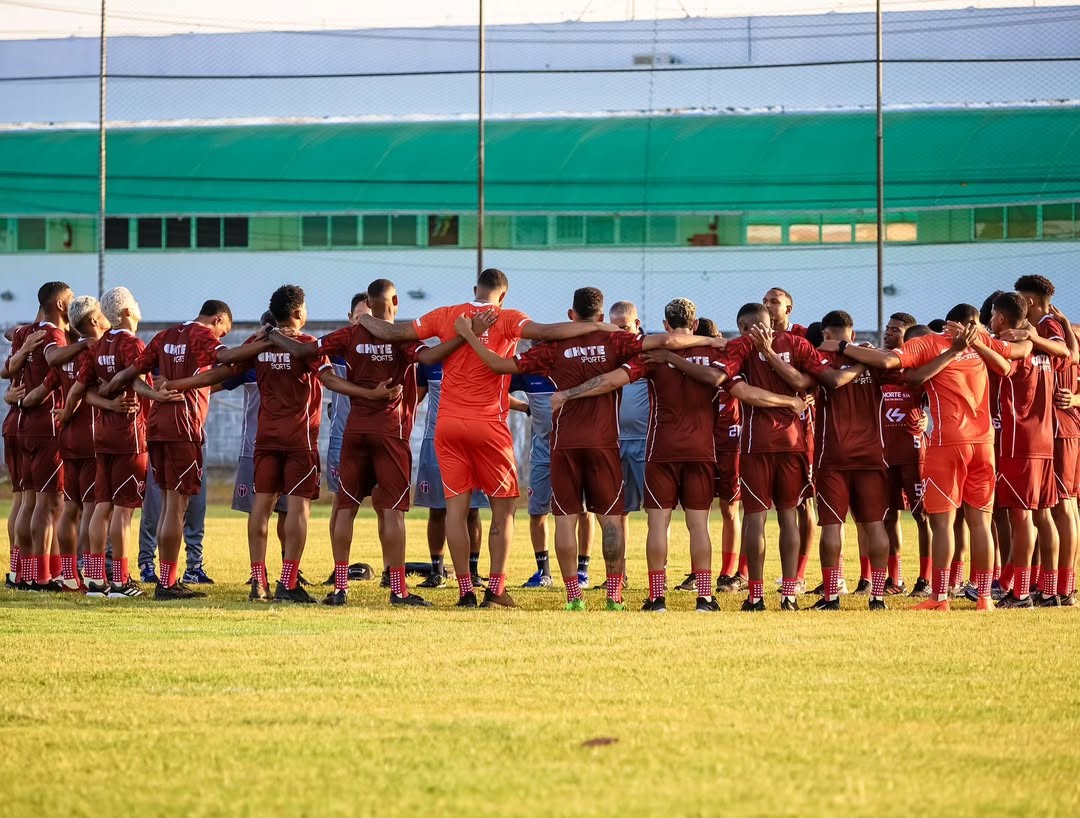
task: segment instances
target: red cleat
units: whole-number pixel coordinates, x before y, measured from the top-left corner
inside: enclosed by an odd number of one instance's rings
[[[941,611],[946,612],[950,611],[950,605],[948,600],[938,601],[931,598],[915,606],[912,610],[923,611]]]
[[[979,597],[977,600],[976,611],[992,611],[996,609],[996,607],[993,601],[990,597]]]

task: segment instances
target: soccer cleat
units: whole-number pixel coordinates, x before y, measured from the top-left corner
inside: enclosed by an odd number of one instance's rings
[[[1040,594],[1040,595],[1034,598],[1035,607],[1040,608],[1053,608],[1062,607],[1059,597],[1055,594],[1047,597]]]
[[[970,601],[975,602],[978,600],[979,596],[977,587],[972,584],[969,584],[963,587],[961,594],[962,597]]]
[[[1017,598],[1011,591],[997,603],[996,607],[1000,609],[1034,609],[1034,603],[1030,595],[1026,596],[1023,599]]]
[[[1002,587],[999,581],[995,580],[992,584],[991,589],[991,598],[994,602],[998,602],[1006,596],[1007,592]]]
[[[811,610],[826,611],[837,611],[841,610],[839,599],[827,600],[823,595],[811,608]]]
[[[16,583],[14,587],[14,590],[23,592],[27,592],[31,590],[31,584],[28,580],[23,580]]]
[[[916,598],[929,598],[931,593],[931,584],[929,580],[921,577],[916,580],[909,597]]]
[[[824,583],[822,582],[813,589],[810,593],[813,595],[824,596]]]
[[[845,577],[840,577],[838,587],[838,595],[849,595],[850,593],[846,581]]]
[[[153,563],[144,563],[139,566],[140,576],[140,582],[151,584],[156,584],[159,582]]]
[[[423,581],[418,584],[418,587],[429,589],[440,589],[448,587],[449,583],[444,574],[441,572],[431,572]]]
[[[315,604],[317,601],[308,593],[304,587],[298,584],[292,589],[287,588],[284,584],[278,581],[276,585],[273,602],[289,602],[303,604]]]
[[[627,609],[626,605],[622,602],[618,602],[609,598],[605,600],[605,611],[626,611]]]
[[[720,610],[720,607],[714,598],[707,598],[698,596],[696,602],[696,606],[695,610],[698,612],[715,612]]]
[[[87,580],[85,587],[86,589],[85,596],[99,598],[106,598],[109,592],[108,583],[104,582],[98,583],[92,580]]]
[[[471,580],[475,588],[483,588],[487,586],[488,579],[481,576],[477,573],[471,574]]]
[[[741,607],[741,611],[746,612],[762,612],[766,610],[764,598],[759,598],[756,603],[750,601],[749,596],[743,603]]]
[[[806,584],[804,579],[800,579],[796,581],[795,592],[796,595],[804,595],[808,593],[806,588]]]
[[[871,587],[870,581],[864,578],[861,578],[858,583],[854,592],[857,595],[869,595]]]
[[[381,576],[380,583],[380,588],[390,588],[389,568],[385,568]]]
[[[188,600],[205,597],[204,593],[194,591],[181,582],[178,582],[168,587],[164,586],[159,582],[155,587],[154,596],[154,600],[161,601]]]
[[[495,607],[516,608],[517,606],[510,594],[504,590],[502,594],[497,595],[493,594],[489,588],[485,588],[483,600],[479,605],[480,608],[490,608]]]
[[[313,584],[307,580],[302,571],[298,569],[297,574],[297,583],[298,585],[307,587]],[[212,583],[212,579],[210,582]]]
[[[868,610],[873,611],[883,611],[888,609],[885,603],[884,599],[880,599],[870,598],[868,605]]]
[[[565,609],[568,611],[585,611],[586,608],[584,599],[580,598],[566,602]]]
[[[269,589],[268,584],[256,582],[252,582],[248,600],[254,602],[271,602],[271,595]]]
[[[1077,604],[1075,594],[1075,590],[1069,594],[1059,596],[1060,602],[1062,607],[1075,607]]]
[[[737,593],[747,590],[748,586],[748,580],[742,576],[737,574],[729,577],[722,575],[717,579],[716,590],[720,593]]]
[[[327,594],[325,598],[322,600],[322,604],[328,606],[345,606],[347,603],[347,592],[342,589],[337,589]]]
[[[80,584],[79,579],[76,578],[72,579],[59,579],[58,582],[60,591],[68,593],[84,593],[85,591],[84,586]]]
[[[210,585],[215,584],[214,580],[207,575],[201,563],[187,569],[183,575],[181,582],[185,584],[205,584]]]
[[[925,601],[913,607],[912,610],[921,611],[939,611],[946,612],[950,611],[950,604],[948,599],[940,601],[930,598]]]
[[[987,597],[979,597],[976,603],[976,611],[992,611],[996,609],[996,606],[992,599]]]
[[[35,582],[31,582],[29,589],[31,592],[42,593],[54,593],[59,591],[58,586],[50,580],[50,581],[43,583]]]
[[[410,593],[404,596],[390,593],[390,605],[393,607],[433,607],[431,603],[426,601],[421,596]]]
[[[5,574],[5,588],[9,590],[14,590],[17,588],[17,584],[15,580],[15,576],[10,572]]]
[[[662,596],[655,599],[646,599],[642,607],[642,611],[649,612],[666,612],[666,598]]]
[[[123,583],[110,583],[110,588],[108,594],[108,599],[117,599],[134,598],[144,596],[144,593],[133,580],[129,579]]]
[[[533,589],[545,587],[551,587],[553,583],[552,577],[538,570],[520,587],[524,588]]]
[[[675,586],[674,590],[679,591],[696,591],[696,575],[693,573],[689,573],[682,582]]]
[[[906,584],[902,582],[898,584],[891,578],[887,578],[885,586],[885,595],[898,595],[903,594],[907,591]]]
[[[584,590],[590,588],[590,581],[588,572],[579,570],[577,574],[580,587]]]
[[[469,592],[469,593],[462,595],[456,603],[456,607],[467,608],[478,608],[477,601],[475,592]]]
[[[793,596],[782,596],[780,608],[783,611],[798,611],[799,609],[797,598]]]

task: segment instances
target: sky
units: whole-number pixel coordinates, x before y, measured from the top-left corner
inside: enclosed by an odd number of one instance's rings
[[[301,0],[169,0],[108,0],[108,28],[110,35],[269,30],[337,29],[399,26],[476,25],[478,0]],[[485,22],[492,24],[540,22],[625,20],[696,16],[736,16],[746,14],[747,3],[715,0],[509,0],[484,0]],[[101,0],[0,0],[0,39],[98,35]],[[874,0],[755,0],[753,7],[758,14],[817,13],[832,11],[872,11]],[[886,10],[1074,5],[1075,0],[884,0]]]

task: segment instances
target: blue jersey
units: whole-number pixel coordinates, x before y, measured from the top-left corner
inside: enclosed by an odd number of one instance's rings
[[[432,365],[419,364],[417,372],[417,388],[427,388],[427,404],[423,437],[424,440],[433,440],[435,436],[435,430],[441,394],[441,387],[443,376],[442,363],[437,363]]]
[[[650,409],[650,400],[648,390],[648,381],[645,377],[639,380],[622,387],[622,391],[619,414],[619,433],[620,441],[642,440],[646,439]]]
[[[242,386],[244,391],[244,417],[242,431],[242,444],[240,457],[253,459],[258,426],[258,420],[261,404],[261,397],[256,380],[256,371],[252,368],[246,371],[241,375],[230,378],[223,382],[223,389],[231,391]]]
[[[331,439],[339,440],[343,438],[346,424],[349,416],[351,405],[349,397],[328,389],[330,397],[330,402],[328,410],[328,416],[331,423],[329,435]],[[334,374],[344,379],[348,380],[347,368],[343,360],[335,357],[331,361]]]
[[[510,391],[520,391],[526,394],[530,408],[531,428],[531,462],[550,462],[550,440],[552,425],[551,395],[557,390],[549,379],[541,375],[530,374],[512,376]]]

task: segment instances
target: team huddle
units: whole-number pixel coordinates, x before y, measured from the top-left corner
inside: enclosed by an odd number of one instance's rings
[[[779,521],[780,609],[798,611],[813,542],[818,542],[822,580],[814,610],[840,610],[845,521],[855,521],[862,574],[854,592],[867,595],[870,610],[884,610],[890,594],[923,597],[916,609],[946,611],[955,596],[969,597],[979,609],[1075,606],[1074,572],[1080,487],[1080,345],[1071,323],[1052,305],[1053,283],[1027,274],[977,307],[961,303],[925,326],[905,312],[890,317],[882,349],[856,342],[851,315],[835,309],[807,328],[791,322],[792,296],[778,287],[737,310],[738,338],[724,339],[688,298],[664,306],[664,333],[645,334],[630,301],[605,307],[603,293],[589,286],[575,291],[566,322],[543,324],[503,305],[509,285],[501,270],[480,273],[471,301],[431,311],[411,322],[396,322],[398,299],[394,283],[381,278],[351,300],[349,324],[318,339],[303,332],[308,315],[302,288],[286,284],[273,292],[260,329],[238,347],[222,344],[233,323],[228,304],[207,300],[194,319],[158,333],[147,345],[137,337],[140,307],[126,287],[79,298],[61,281],[41,286],[36,321],[15,328],[1,376],[9,381],[3,448],[14,491],[8,588],[124,599],[144,595],[128,569],[130,523],[151,478],[162,491],[155,600],[181,600],[205,595],[185,584],[177,569],[187,506],[203,483],[204,430],[212,391],[244,387],[246,420],[233,507],[248,513],[251,601],[315,603],[300,573],[312,501],[319,498],[323,472],[318,445],[326,389],[332,397],[328,484],[334,496],[330,532],[335,566],[324,605],[346,605],[356,510],[369,497],[375,511],[390,605],[429,607],[407,584],[405,515],[412,502],[428,508],[429,587],[444,588],[443,547],[448,546],[461,607],[514,607],[506,572],[520,487],[508,413],[529,412],[532,438],[528,506],[537,570],[524,587],[552,585],[545,520],[553,514],[555,550],[569,610],[585,610],[592,518],[598,522],[606,575],[606,610],[625,610],[627,513],[645,508],[648,591],[644,611],[666,611],[669,526],[674,509],[683,508],[692,570],[674,589],[696,594],[697,611],[718,611],[717,593],[746,593],[742,611],[765,611],[766,520],[771,509]],[[902,573],[900,514],[911,512],[919,534],[919,575],[909,590]],[[414,493],[410,439],[421,400],[429,401]],[[265,564],[273,515],[283,558],[280,577],[272,590]],[[479,577],[481,535],[478,508],[490,507],[490,577]],[[721,561],[715,583],[710,517],[717,505],[722,519]]]

